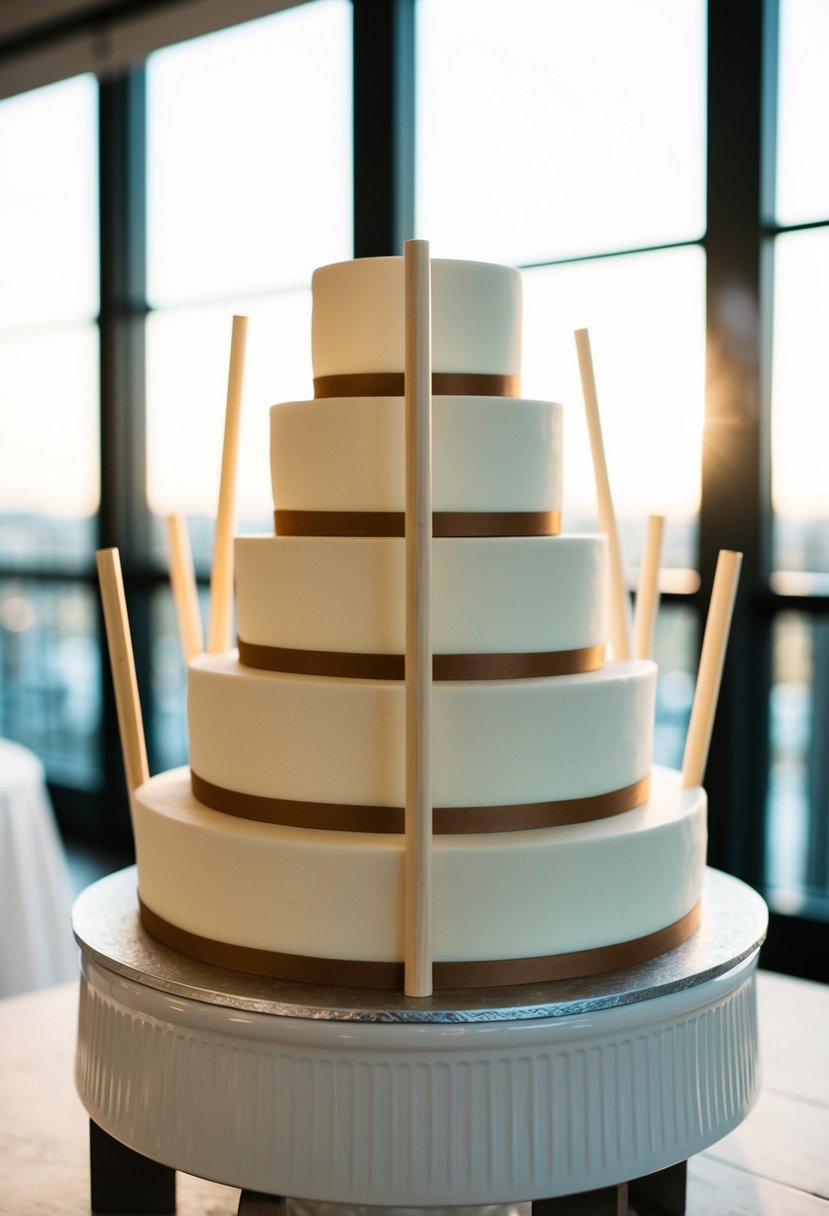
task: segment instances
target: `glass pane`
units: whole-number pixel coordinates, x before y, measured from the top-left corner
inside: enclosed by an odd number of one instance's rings
[[[101,784],[99,733],[101,729],[100,675],[100,643],[97,633],[97,595],[85,586],[6,580],[0,584],[0,735],[19,741],[38,753],[45,764],[50,781],[94,789]]]
[[[702,0],[626,0],[584,0],[577,4],[552,0],[418,0],[418,232],[432,241],[435,255],[521,263],[698,238],[705,228],[705,6]]]
[[[812,619],[794,614],[781,614],[774,632],[774,670],[771,697],[771,765],[766,840],[766,878],[775,893],[775,906],[793,912],[800,910],[809,897],[829,897],[829,755],[824,743],[829,727],[829,621]]]
[[[648,513],[666,514],[663,566],[685,568],[695,567],[704,402],[705,264],[703,252],[695,247],[524,271],[525,323],[523,394],[561,401],[565,407],[564,510],[567,531],[597,528],[595,487],[573,331],[589,327],[610,479],[629,568],[638,566]]]
[[[150,300],[158,306],[307,284],[316,265],[352,256],[351,95],[351,6],[347,0],[316,0],[299,8],[160,51],[148,61],[148,279]]]
[[[655,632],[653,655],[658,665],[654,751],[654,761],[677,769],[681,767],[695,685],[698,655],[696,615],[691,609],[669,605],[661,605]]]
[[[774,563],[779,570],[829,573],[829,478],[827,474],[827,451],[829,447],[829,370],[825,353],[826,335],[829,331],[829,231],[804,232],[784,235],[775,241],[775,285],[772,402],[773,497],[775,510]]]
[[[0,103],[0,163],[4,166],[0,205],[0,327],[18,327],[34,323],[88,319],[95,315],[98,305],[97,114],[97,84],[93,76],[84,76],[36,90]]]
[[[240,441],[237,512],[244,530],[273,530],[269,453],[269,407],[278,401],[312,397],[310,342],[310,292],[304,291],[230,305],[150,314],[147,335],[148,449],[148,493],[151,510],[161,517],[175,511],[190,516],[191,541],[197,562],[209,562],[212,543],[212,527],[217,505],[223,438],[232,312],[249,315],[246,370]],[[156,552],[167,562],[159,528]]]
[[[825,0],[780,0],[780,21],[776,212],[778,222],[786,225],[829,217],[829,161],[823,153],[829,134],[829,73],[826,66],[829,61],[829,6]]]
[[[94,514],[99,501],[98,348],[97,326],[89,324],[67,329],[35,330],[0,339],[0,562],[63,568],[87,561],[95,544]]]
[[[173,602],[169,589],[165,588],[152,596],[152,700],[154,753],[151,759],[151,770],[163,771],[188,763],[188,743],[186,713],[186,671],[182,656]],[[200,588],[202,619],[206,624],[208,617],[209,591]]]

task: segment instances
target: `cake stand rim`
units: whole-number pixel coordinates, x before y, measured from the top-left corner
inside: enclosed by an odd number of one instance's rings
[[[767,932],[768,910],[761,896],[741,880],[708,867],[703,890],[703,925],[677,948],[639,966],[603,975],[522,987],[439,992],[422,1001],[395,993],[294,984],[230,971],[198,962],[159,943],[144,930],[138,918],[136,866],[132,866],[97,881],[79,895],[72,911],[73,930],[81,952],[104,969],[147,987],[191,1000],[281,1017],[342,1022],[409,1023],[459,1023],[517,1021],[564,1017],[639,1003],[698,986],[727,973],[759,950]]]

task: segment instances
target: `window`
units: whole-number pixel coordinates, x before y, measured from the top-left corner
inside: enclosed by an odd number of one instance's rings
[[[700,0],[664,5],[644,0],[622,6],[606,0],[568,6],[521,0],[506,9],[497,0],[418,0],[418,225],[438,256],[468,256],[523,265],[525,270],[525,392],[562,401],[567,408],[567,509],[570,520],[595,523],[595,499],[572,330],[589,327],[603,411],[605,438],[619,517],[628,534],[629,561],[635,565],[648,512],[668,513],[668,566],[694,566],[704,391],[704,260],[698,247],[650,254],[637,250],[700,240],[705,228],[705,13]],[[629,455],[637,447],[655,456],[634,481]]]
[[[152,310],[147,329],[148,487],[150,508],[159,515],[174,510],[209,518],[214,512],[222,440],[231,315],[237,311],[251,317],[241,453],[240,515],[264,525],[272,510],[268,464],[268,406],[279,400],[310,396],[310,276],[315,266],[351,257],[351,98],[350,6],[347,0],[317,0],[312,4],[155,53],[148,62],[148,296]],[[210,554],[198,543],[198,556],[206,561]],[[199,522],[197,540],[206,531]]]
[[[704,394],[704,254],[696,245],[632,255],[599,258],[533,269],[525,272],[524,389],[530,395],[559,400],[565,404],[566,506],[571,528],[598,527],[593,473],[573,333],[584,325],[589,328],[602,417],[603,432],[616,510],[624,530],[629,565],[637,565],[648,514],[659,513],[667,516],[665,565],[675,569],[693,567],[696,562],[696,514],[699,506]],[[673,589],[688,585],[674,576]]]
[[[196,565],[204,576],[209,568],[222,449],[231,319],[235,312],[249,317],[245,387],[241,426],[237,510],[243,531],[272,531],[268,408],[277,401],[312,397],[310,337],[310,276],[316,265],[348,258],[352,254],[351,9],[348,0],[316,0],[299,8],[157,52],[147,65],[148,225],[147,281],[150,310],[146,325],[147,413],[147,498],[153,518],[152,551],[157,566],[166,567],[163,515],[175,512],[187,515]],[[186,761],[183,672],[175,625],[166,591],[157,593],[152,610],[152,729],[154,759],[163,766]]]
[[[824,156],[816,155],[815,138],[825,134],[826,115],[829,110],[829,81],[825,68],[829,42],[829,11],[822,0],[782,0],[779,12],[779,79],[777,131],[778,139],[776,174],[776,217],[781,224],[787,226],[823,219],[829,214],[829,167]]]
[[[0,391],[2,398],[0,458],[0,553],[17,564],[47,562],[76,565],[88,557],[94,542],[93,522],[99,495],[97,348],[94,320],[98,305],[97,266],[97,90],[93,77],[80,77],[0,103],[0,156],[7,169],[0,197]]]
[[[98,304],[97,247],[97,86],[93,77],[84,76],[37,90],[0,103],[0,158],[6,167],[0,199],[0,673],[0,732],[35,748],[44,759],[50,779],[91,788],[100,781],[100,663],[94,604],[89,588],[70,581],[89,568],[94,547],[99,490],[98,339],[95,320]],[[43,577],[60,572],[62,579]]]
[[[774,325],[772,394],[773,426],[773,487],[775,514],[774,548],[775,568],[782,572],[796,572],[807,577],[777,579],[781,588],[824,590],[829,584],[829,484],[824,456],[829,446],[829,368],[824,347],[829,320],[829,227],[818,228],[782,233],[775,241],[774,264]]]
[[[765,871],[773,906],[800,913],[829,908],[829,770],[824,762],[829,658],[825,609],[829,587],[829,488],[823,456],[829,443],[829,370],[824,349],[829,317],[829,170],[815,149],[824,143],[829,129],[826,116],[829,94],[824,62],[829,51],[829,11],[815,0],[781,0],[780,25],[775,189],[768,232],[772,247],[774,284],[771,395],[773,522],[772,586],[778,594],[779,614],[775,617],[770,720],[770,771]]]
[[[523,391],[528,394],[565,404],[565,520],[569,531],[598,529],[593,473],[573,335],[576,327],[590,330],[610,476],[630,577],[638,567],[649,513],[666,514],[663,590],[694,591],[704,403],[705,256],[698,242],[705,231],[705,12],[700,0],[663,5],[647,0],[621,5],[605,0],[566,6],[539,0],[518,0],[506,7],[497,0],[418,0],[418,227],[438,256],[475,257],[524,265],[524,336]],[[678,764],[692,695],[696,633],[686,609],[665,604],[659,637],[660,681],[657,730],[657,759]]]

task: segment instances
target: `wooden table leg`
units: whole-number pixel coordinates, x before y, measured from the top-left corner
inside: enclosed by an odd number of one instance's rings
[[[175,1169],[158,1163],[119,1143],[90,1119],[90,1172],[92,1212],[114,1216],[172,1216],[175,1212]]]
[[[284,1198],[243,1190],[241,1194],[237,1211],[237,1216],[287,1216],[287,1204]]]
[[[626,1182],[618,1185],[578,1194],[541,1200],[533,1200],[532,1205],[532,1216],[628,1216],[628,1186]]]
[[[686,1208],[687,1160],[650,1175],[629,1182],[630,1202],[634,1207],[638,1216],[684,1216]]]

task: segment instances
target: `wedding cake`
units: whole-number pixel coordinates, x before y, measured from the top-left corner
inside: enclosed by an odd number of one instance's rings
[[[493,264],[435,260],[432,264],[433,350],[432,742],[434,981],[437,988],[535,982],[614,969],[652,957],[686,938],[697,926],[706,847],[706,800],[702,788],[683,789],[680,773],[651,765],[656,667],[650,660],[614,660],[605,648],[609,629],[606,538],[562,532],[562,407],[520,397],[521,298],[519,273]],[[404,537],[403,258],[375,258],[327,266],[314,274],[312,336],[315,399],[276,405],[270,413],[275,535],[236,538],[237,651],[193,659],[188,671],[189,767],[153,777],[136,791],[133,808],[142,922],[149,932],[180,951],[219,965],[285,979],[351,986],[402,987],[404,850]]]

